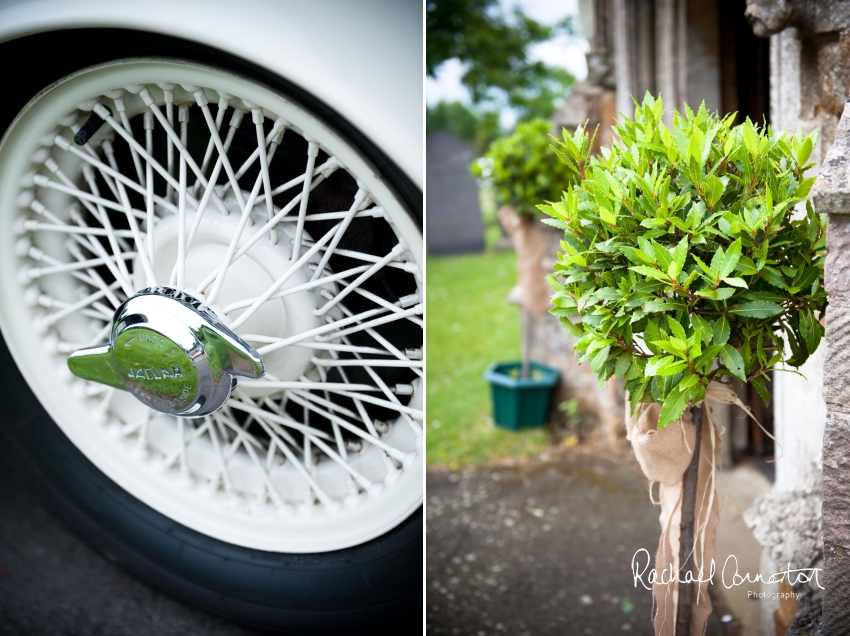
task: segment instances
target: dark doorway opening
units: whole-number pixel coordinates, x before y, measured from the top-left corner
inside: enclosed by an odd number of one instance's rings
[[[721,83],[721,96],[724,113],[738,112],[735,123],[743,122],[748,116],[755,124],[770,123],[770,97],[769,40],[756,37],[744,14],[746,9],[746,0],[728,0],[719,3]]]

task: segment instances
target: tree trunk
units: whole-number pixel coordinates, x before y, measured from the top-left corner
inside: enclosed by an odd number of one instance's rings
[[[681,522],[680,525],[679,578],[683,579],[693,570],[694,556],[694,532],[701,434],[702,417],[704,408],[704,404],[691,407],[692,420],[696,428],[695,444],[692,459],[684,474]],[[692,582],[687,583],[679,582],[678,587],[678,595],[676,629],[675,636],[690,636],[693,595],[697,584]]]
[[[530,377],[530,371],[531,351],[533,335],[533,323],[534,317],[527,311],[521,308],[521,339],[522,337],[521,349],[522,362],[521,369],[521,378],[524,379]]]

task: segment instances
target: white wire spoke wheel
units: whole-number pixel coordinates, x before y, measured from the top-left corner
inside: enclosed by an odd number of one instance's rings
[[[378,99],[400,104],[393,94],[375,94],[367,81],[346,119],[347,101],[310,93],[290,63],[263,67],[216,49],[162,35],[115,29],[71,29],[28,36],[0,44],[6,59],[16,59],[0,111],[0,442],[0,460],[18,473],[63,520],[111,559],[169,593],[234,620],[291,633],[371,633],[420,625],[422,580],[421,387],[421,191],[401,168],[411,161],[364,122],[365,109]],[[206,419],[173,419],[150,411],[128,393],[70,377],[66,360],[75,347],[110,341],[104,330],[117,303],[153,283],[176,287],[203,301],[262,354],[269,373],[252,387],[243,376],[230,403]],[[310,86],[349,88],[328,70],[326,53],[317,51]],[[82,145],[72,143],[80,128],[94,134]],[[388,131],[411,118],[386,117]],[[387,69],[372,46],[375,69]],[[100,124],[93,111],[112,121]]]
[[[2,271],[18,272],[17,285],[6,284],[0,304],[0,322],[18,366],[52,418],[95,465],[129,492],[172,519],[215,538],[245,547],[284,552],[317,552],[357,545],[394,527],[422,503],[420,235],[405,210],[357,152],[310,114],[269,90],[228,73],[181,62],[146,60],[113,63],[74,74],[31,103],[7,132],[1,149]],[[64,368],[68,352],[107,340],[112,310],[128,296],[153,285],[172,285],[203,300],[265,358],[267,377],[241,383],[224,409],[205,418],[181,420],[156,413],[123,391],[71,378]],[[94,109],[111,114],[84,146],[72,141]]]

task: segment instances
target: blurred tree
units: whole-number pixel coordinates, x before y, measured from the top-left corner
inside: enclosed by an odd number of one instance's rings
[[[465,140],[471,144],[477,154],[483,153],[492,141],[501,134],[501,129],[498,112],[490,110],[481,110],[475,107],[469,107],[459,102],[440,102],[433,106],[428,107],[426,113],[426,129],[428,134],[442,130],[447,131]]]
[[[470,90],[473,103],[500,102],[515,109],[520,121],[540,117],[546,118],[554,112],[558,100],[564,98],[576,79],[566,70],[528,59],[528,46],[546,41],[563,32],[572,35],[575,31],[571,17],[566,18],[554,26],[543,25],[530,18],[517,6],[509,15],[501,9],[497,0],[428,0],[426,7],[426,72],[433,78],[441,63],[457,57],[467,68],[460,81]]]

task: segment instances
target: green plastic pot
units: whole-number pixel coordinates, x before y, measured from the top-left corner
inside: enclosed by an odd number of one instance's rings
[[[493,415],[496,425],[512,430],[539,427],[546,423],[552,391],[559,378],[558,370],[536,362],[530,362],[530,378],[520,378],[521,362],[493,363],[484,373],[484,379],[490,383],[493,408]]]

